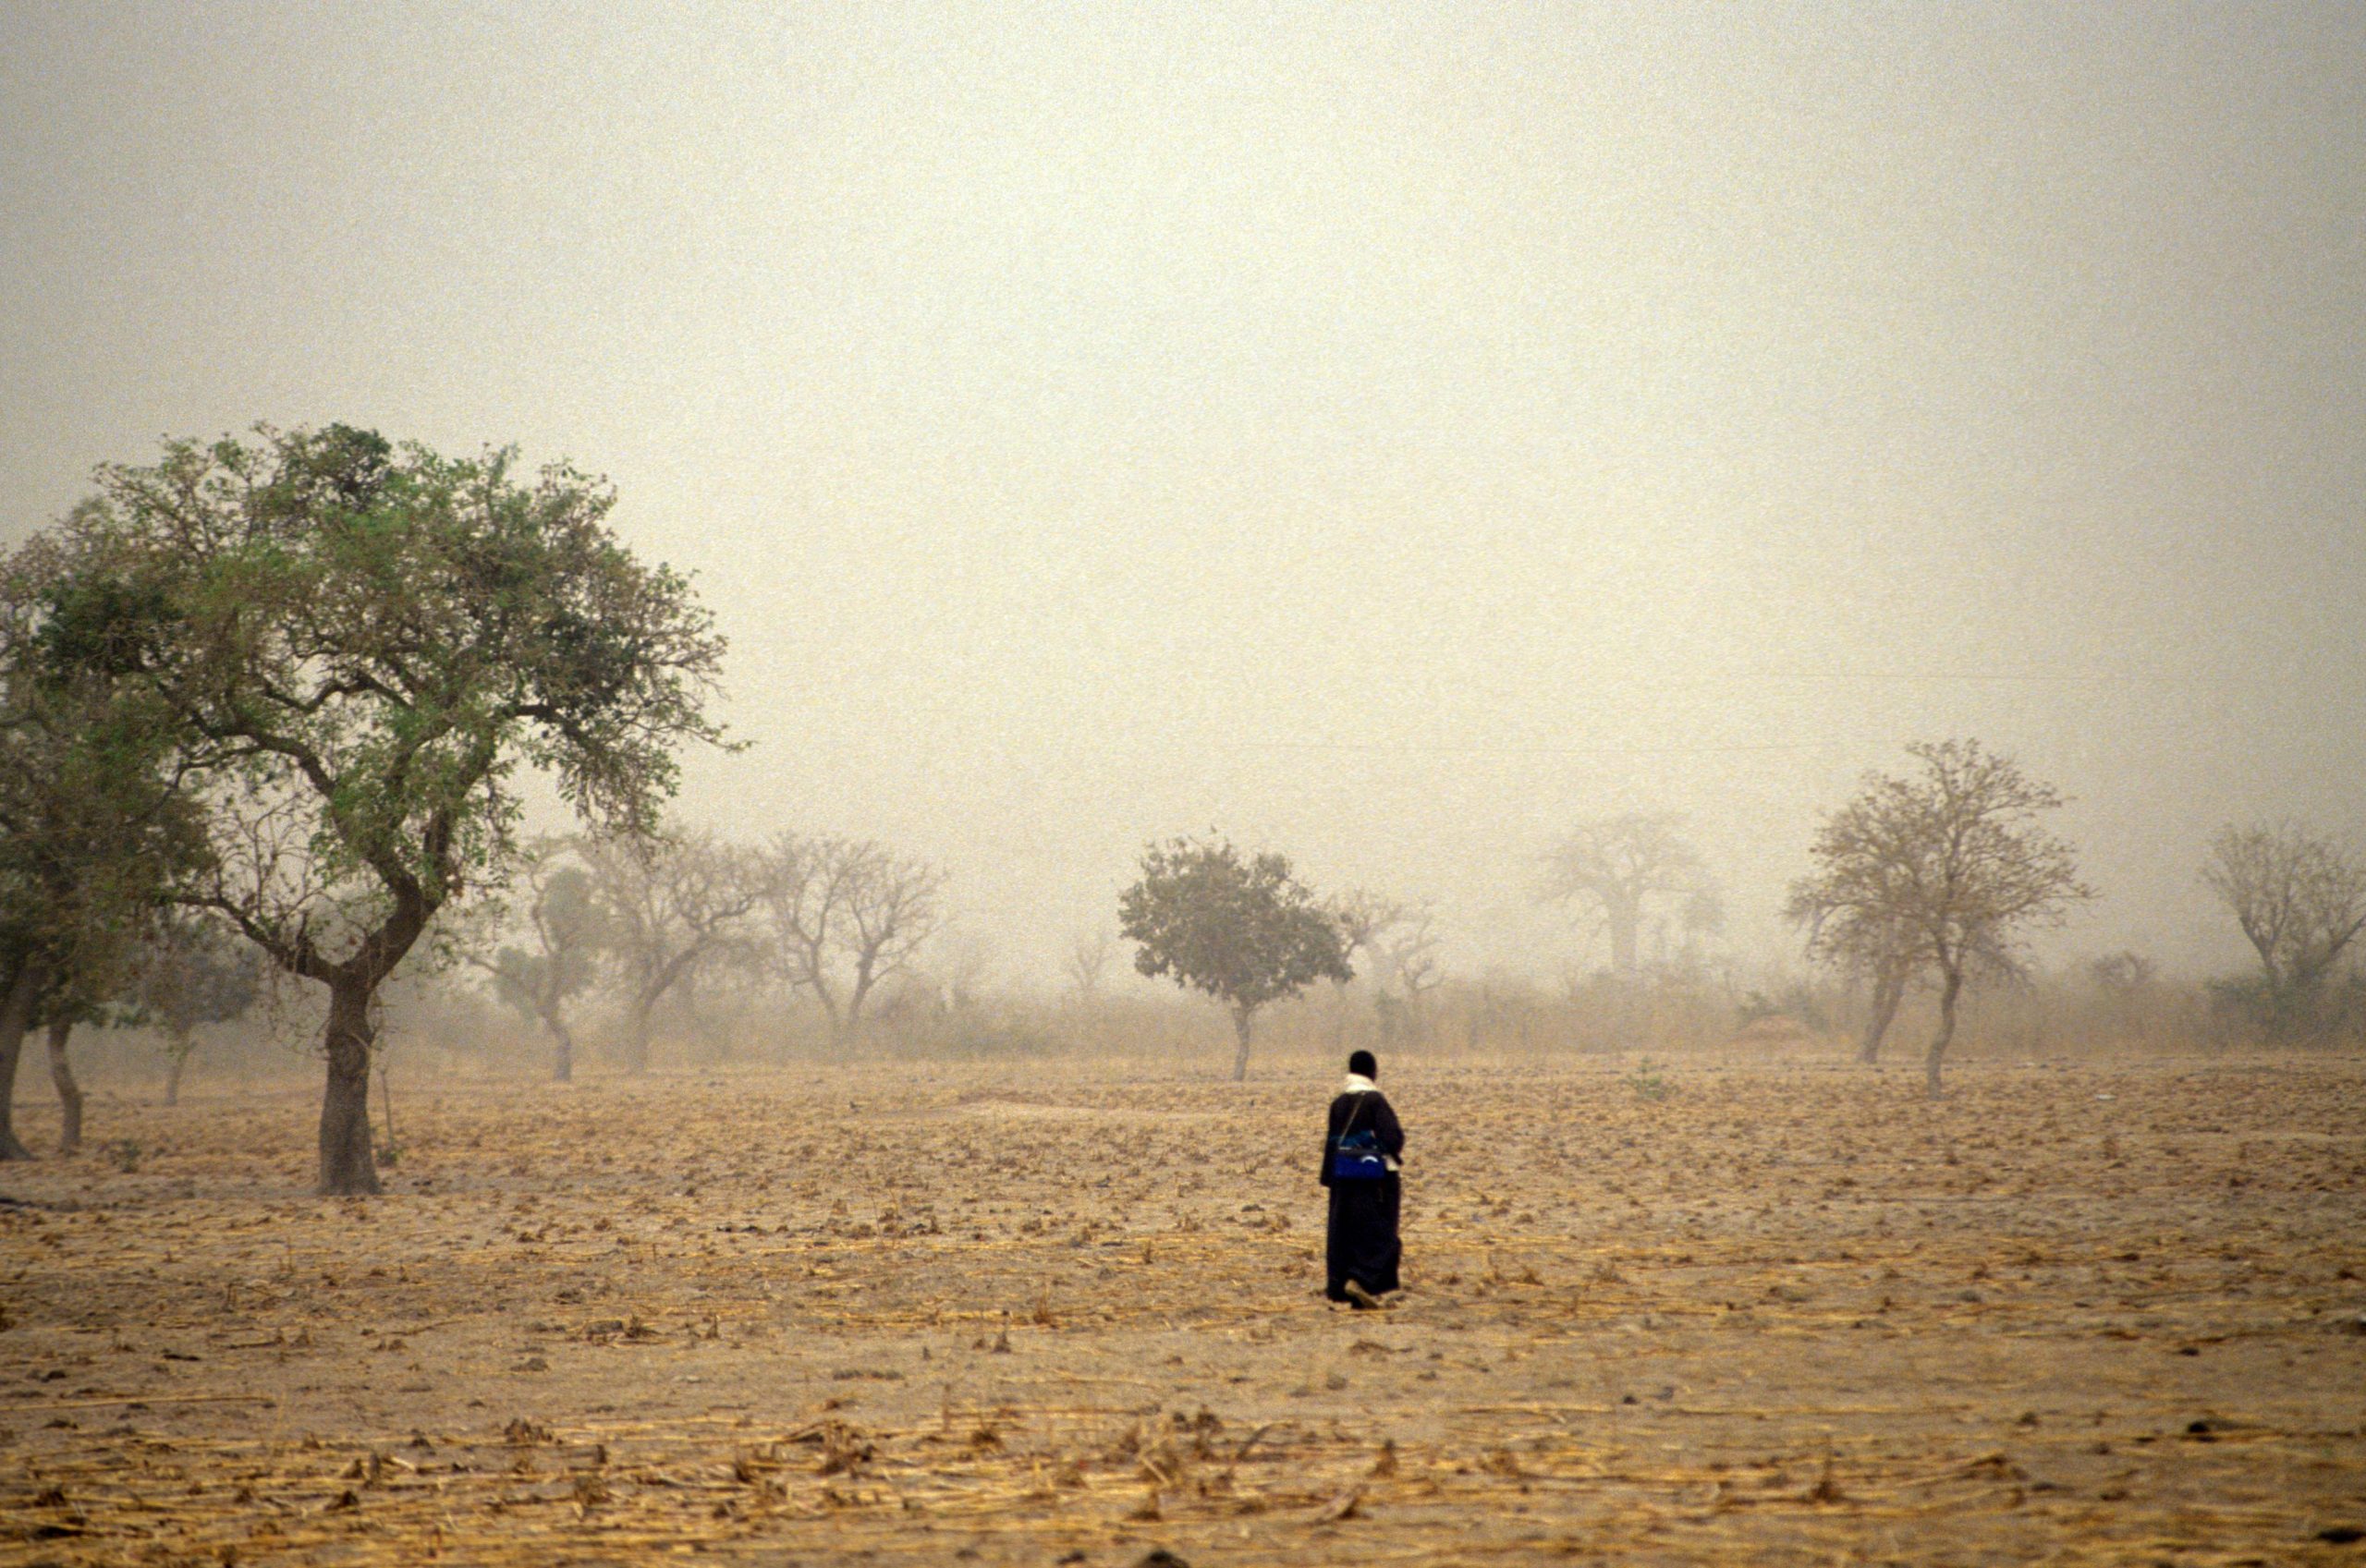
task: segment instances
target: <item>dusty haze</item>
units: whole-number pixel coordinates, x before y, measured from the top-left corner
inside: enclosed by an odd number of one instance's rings
[[[72,504],[95,462],[151,459],[158,436],[342,419],[457,451],[505,441],[610,474],[629,541],[695,573],[733,640],[728,718],[752,751],[693,760],[683,813],[724,828],[872,833],[951,867],[967,924],[1009,977],[1043,979],[1072,933],[1104,928],[1145,838],[1211,826],[1293,853],[1311,881],[1439,899],[1452,966],[1554,971],[1601,954],[1529,897],[1537,857],[1574,818],[1637,806],[1685,809],[1730,896],[1734,952],[1753,964],[1791,950],[1774,911],[1821,811],[1912,738],[1976,735],[2078,797],[2063,821],[2104,897],[2046,947],[2058,959],[2131,945],[2187,970],[2236,966],[2239,944],[2194,880],[2206,835],[2226,819],[2283,815],[2359,833],[2366,634],[2366,11],[2358,7],[1408,8],[673,7],[11,6],[0,28],[0,535],[10,542]]]

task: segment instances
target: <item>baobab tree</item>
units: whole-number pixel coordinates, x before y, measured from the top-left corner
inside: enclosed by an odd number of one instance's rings
[[[71,603],[124,674],[175,719],[183,765],[205,768],[210,869],[199,896],[287,972],[327,990],[318,1189],[325,1195],[379,1191],[367,1105],[377,992],[446,906],[498,877],[515,849],[519,771],[543,771],[581,820],[609,835],[649,833],[675,784],[677,747],[721,737],[705,712],[725,645],[681,576],[638,561],[605,525],[614,492],[562,464],[522,480],[508,449],[457,460],[339,424],[318,431],[258,429],[252,441],[169,442],[156,465],[102,468],[96,493],[67,519]]]
[[[2340,959],[2366,927],[2366,863],[2330,839],[2288,822],[2226,827],[2214,838],[2201,876],[2204,883],[2225,902],[2261,961],[2259,1011],[2268,1034],[2289,1039],[2323,1033],[2333,1022],[2323,1003],[2328,980]]]
[[[1120,933],[1139,944],[1134,966],[1144,977],[1171,977],[1179,987],[1198,990],[1225,1004],[1236,1032],[1235,1082],[1245,1079],[1255,1014],[1269,1003],[1296,995],[1317,979],[1352,978],[1345,935],[1336,918],[1293,874],[1288,858],[1270,851],[1245,857],[1227,840],[1178,838],[1145,848],[1139,880],[1120,895]]]
[[[848,1048],[860,1029],[868,1002],[880,983],[903,971],[945,921],[940,901],[946,881],[944,871],[924,861],[902,856],[874,841],[782,833],[765,849],[764,904],[782,973],[791,986],[810,991],[823,1010],[834,1047]]]
[[[1593,912],[1610,936],[1613,970],[1623,977],[1631,977],[1638,967],[1640,937],[1646,910],[1656,901],[1688,902],[1712,885],[1702,860],[1679,832],[1685,820],[1681,814],[1630,812],[1581,823],[1546,855],[1537,897],[1543,902],[1573,906]]]
[[[2077,877],[2072,847],[2038,824],[2039,816],[2064,804],[2057,791],[2025,775],[2014,760],[1969,740],[1914,744],[1906,748],[1922,766],[1915,777],[1868,774],[1861,794],[1827,816],[1809,851],[1816,869],[1792,885],[1788,911],[1811,928],[1811,952],[1824,955],[1878,953],[1935,971],[1940,996],[1940,1022],[1926,1054],[1926,1083],[1933,1099],[1943,1094],[1941,1068],[1957,1027],[1957,1005],[1967,977],[1980,966],[2011,962],[2022,930],[2058,920],[2068,906],[2094,895]]]

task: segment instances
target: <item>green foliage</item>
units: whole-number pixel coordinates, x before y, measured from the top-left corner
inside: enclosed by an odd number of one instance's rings
[[[1346,936],[1337,918],[1293,877],[1289,861],[1279,854],[1262,853],[1246,858],[1226,840],[1201,842],[1181,837],[1145,849],[1140,879],[1120,896],[1122,936],[1139,944],[1135,966],[1145,977],[1172,977],[1179,986],[1204,991],[1243,1015],[1299,991],[1317,979],[1351,979]]]
[[[179,1039],[199,1025],[234,1021],[248,1012],[260,999],[264,979],[255,948],[229,935],[217,921],[184,912],[166,915],[149,931],[132,958],[110,1022],[118,1027],[156,1026]]]
[[[43,975],[44,1014],[88,1018],[121,976],[138,935],[150,925],[167,898],[207,863],[201,818],[177,761],[177,736],[171,712],[124,674],[121,660],[80,622],[67,587],[67,558],[54,540],[40,537],[0,562],[0,992],[30,968]]]
[[[1637,1099],[1649,1102],[1660,1102],[1671,1098],[1675,1092],[1675,1085],[1663,1075],[1661,1068],[1651,1057],[1642,1057],[1626,1080]]]
[[[54,592],[53,646],[133,682],[179,725],[183,759],[213,769],[213,836],[223,868],[213,900],[286,966],[318,978],[348,956],[383,976],[439,907],[471,886],[495,880],[511,852],[518,808],[511,781],[520,764],[548,771],[579,814],[608,831],[647,832],[676,783],[675,746],[720,736],[703,713],[724,645],[682,577],[637,561],[605,526],[613,492],[562,464],[521,480],[509,450],[457,460],[340,425],[317,432],[259,429],[253,441],[172,442],[153,467],[109,467],[66,529],[70,570]],[[347,953],[324,953],[323,938],[341,930]]]
[[[537,876],[528,916],[536,948],[502,945],[488,965],[496,996],[526,1019],[538,1019],[588,991],[598,978],[598,958],[607,934],[590,873],[579,865],[559,865]]]

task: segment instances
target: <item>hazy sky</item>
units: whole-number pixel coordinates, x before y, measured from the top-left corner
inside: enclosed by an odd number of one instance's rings
[[[2062,820],[2105,897],[2048,950],[2067,958],[2131,944],[2182,967],[2233,962],[2241,951],[2194,881],[2204,840],[2226,819],[2286,814],[2357,833],[2366,819],[2366,6],[5,6],[0,28],[0,537],[62,514],[103,459],[147,460],[160,436],[342,419],[453,450],[509,442],[611,475],[629,541],[695,573],[732,638],[729,718],[754,750],[693,764],[683,811],[721,827],[872,833],[945,863],[1006,974],[1041,970],[1073,932],[1104,926],[1145,838],[1212,826],[1294,854],[1311,879],[1438,899],[1458,967],[1502,962],[1550,977],[1586,951],[1566,918],[1530,903],[1537,857],[1573,819],[1628,807],[1681,808],[1727,886],[1740,951],[1776,952],[1774,908],[1822,811],[1912,738],[1976,735],[2078,797]]]

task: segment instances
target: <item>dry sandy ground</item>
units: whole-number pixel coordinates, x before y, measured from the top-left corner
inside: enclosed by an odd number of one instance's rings
[[[616,1562],[690,1553],[767,1563],[1137,1564],[1161,1549],[1185,1562],[2365,1562],[2366,1391],[2366,1064],[2336,1061],[1962,1070],[1950,1101],[1923,1103],[1911,1075],[1806,1062],[1665,1067],[1665,1098],[1619,1068],[1393,1065],[1389,1086],[1409,1129],[1408,1293],[1395,1311],[1351,1314],[1319,1300],[1322,1195],[1311,1179],[1329,1073],[1278,1065],[1244,1088],[1203,1076],[1014,1067],[926,1074],[715,1075],[398,1093],[401,1155],[381,1200],[311,1197],[307,1100],[93,1106],[92,1138],[140,1146],[128,1173],[102,1152],[0,1170],[0,1191],[43,1205],[0,1215],[0,1563]]]

